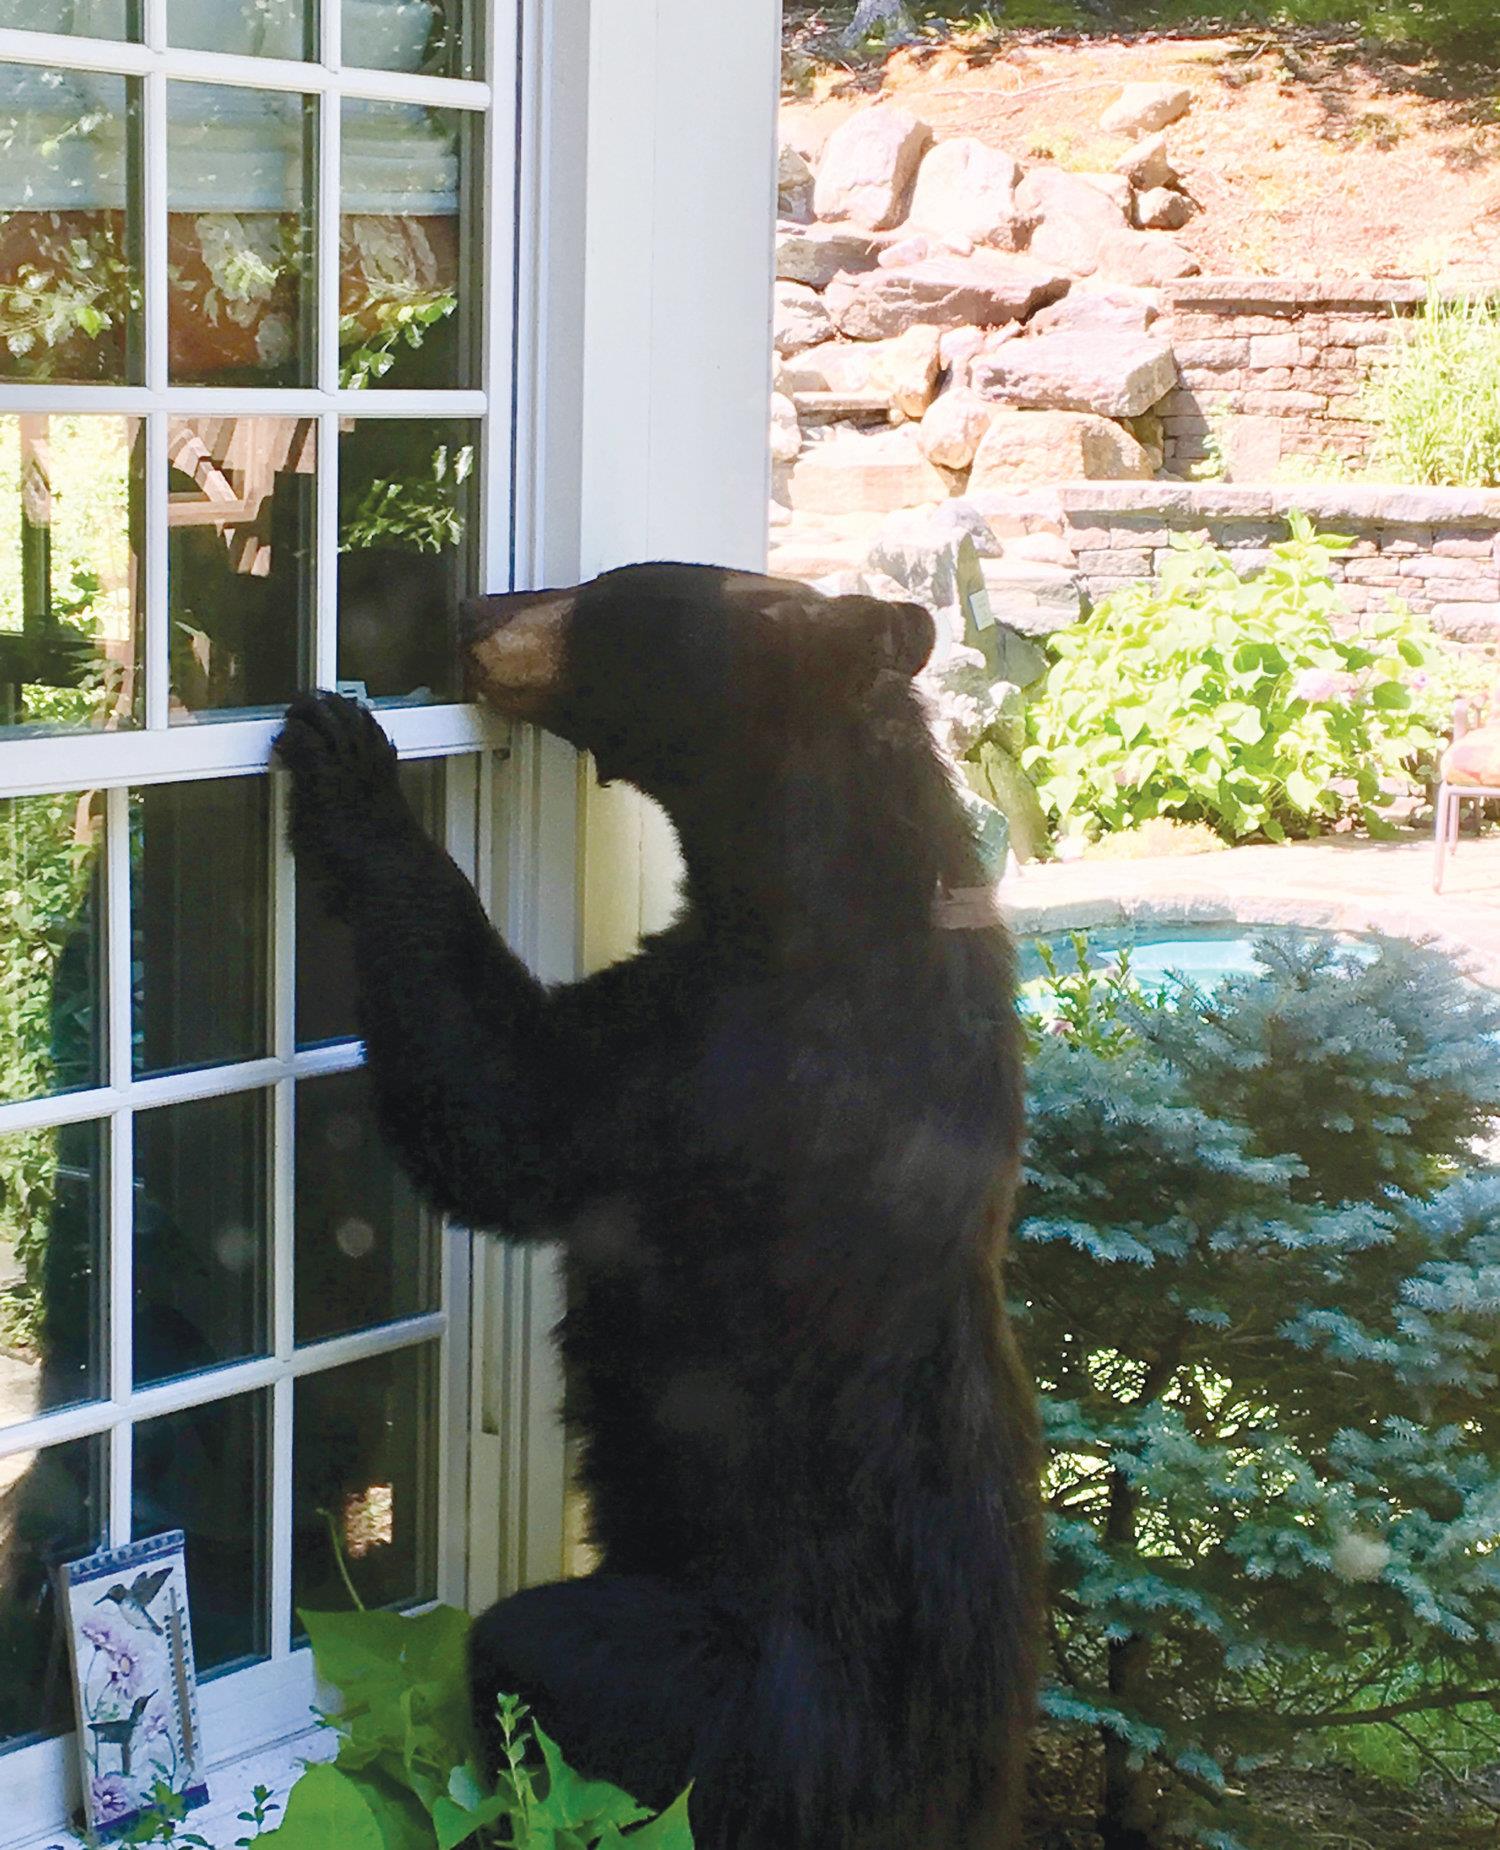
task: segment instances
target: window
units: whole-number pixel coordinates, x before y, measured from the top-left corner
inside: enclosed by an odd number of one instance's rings
[[[381,705],[418,812],[466,869],[486,873],[505,743],[459,700],[450,615],[459,596],[510,576],[513,84],[509,0],[144,0],[30,0],[0,10],[0,1769],[7,1843],[64,1816],[70,1758],[68,1669],[47,1586],[51,1564],[94,1545],[185,1528],[206,1729],[217,1759],[305,1723],[312,1685],[294,1611],[343,1602],[333,1537],[369,1604],[465,1599],[471,1245],[426,1212],[376,1139],[359,1063],[346,944],[298,891],[284,843],[284,790],[266,762],[280,707],[298,687],[354,682]]]

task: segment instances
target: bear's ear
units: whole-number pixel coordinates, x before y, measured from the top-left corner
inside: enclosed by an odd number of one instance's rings
[[[868,686],[882,669],[890,669],[912,678],[919,673],[929,660],[937,638],[934,620],[924,607],[908,602],[891,602],[865,595],[832,598],[818,620],[839,634],[850,673],[861,689]]]

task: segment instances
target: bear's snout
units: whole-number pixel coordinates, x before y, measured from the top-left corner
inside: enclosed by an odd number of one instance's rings
[[[458,631],[471,689],[476,697],[510,717],[533,719],[544,714],[549,697],[556,691],[563,672],[566,635],[576,596],[574,589],[491,594],[466,601],[459,610]]]

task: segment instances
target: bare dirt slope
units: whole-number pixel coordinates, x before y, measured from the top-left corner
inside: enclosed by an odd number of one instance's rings
[[[972,37],[897,51],[881,65],[802,64],[793,24],[782,134],[805,151],[818,145],[849,112],[881,96],[902,102],[942,136],[971,134],[1020,158],[1051,159],[1076,170],[1106,169],[1128,144],[1099,130],[1097,120],[1126,81],[1170,80],[1191,84],[1197,97],[1190,115],[1167,131],[1170,152],[1202,210],[1181,235],[1208,273],[1419,275],[1435,272],[1457,281],[1500,277],[1500,73],[1402,62],[1388,53],[1310,33],[1253,33],[1208,37]]]

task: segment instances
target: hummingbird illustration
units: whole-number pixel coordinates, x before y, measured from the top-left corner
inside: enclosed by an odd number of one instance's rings
[[[148,1611],[151,1603],[170,1577],[171,1568],[164,1568],[152,1573],[140,1572],[128,1588],[122,1583],[115,1583],[95,1602],[96,1606],[108,1602],[114,1604],[122,1617],[134,1628],[149,1631],[158,1636],[163,1635],[163,1628]]]
[[[147,1706],[157,1692],[136,1698],[128,1715],[106,1722],[92,1722],[87,1725],[95,1736],[96,1754],[105,1744],[117,1746],[120,1752],[120,1775],[128,1778],[131,1772],[131,1752],[134,1733]]]

